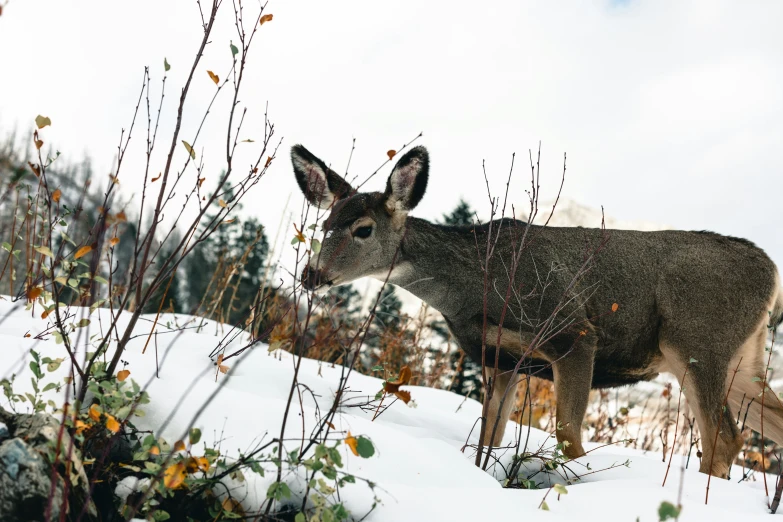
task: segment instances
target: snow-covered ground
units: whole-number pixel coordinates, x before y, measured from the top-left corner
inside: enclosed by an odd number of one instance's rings
[[[488,520],[619,521],[657,521],[660,502],[676,503],[682,486],[682,521],[769,520],[763,484],[757,480],[738,483],[742,470],[734,469],[732,481],[712,480],[708,506],[704,502],[708,476],[698,473],[698,460],[694,455],[684,475],[675,457],[666,486],[661,486],[666,468],[659,453],[647,454],[617,446],[597,448],[586,456],[567,465],[574,474],[584,476],[567,485],[567,494],[559,495],[552,489],[546,498],[549,512],[538,509],[551,483],[566,483],[559,474],[538,473],[535,478],[542,490],[503,489],[501,481],[505,476],[499,464],[489,473],[474,467],[471,449],[461,450],[467,441],[476,444],[478,434],[470,432],[480,414],[480,404],[447,391],[408,386],[416,406],[396,402],[373,421],[373,412],[350,406],[371,399],[382,387],[379,379],[354,373],[348,381],[349,399],[334,421],[336,431],[371,438],[377,453],[368,459],[353,456],[345,445],[340,445],[346,471],[374,482],[381,504],[365,519],[375,521],[398,520]],[[213,322],[200,332],[166,333],[166,326],[158,326],[159,378],[155,377],[156,355],[152,348],[143,355],[144,335],[133,340],[123,358],[137,383],[148,385],[151,403],[145,406],[146,416],[134,421],[140,429],[149,429],[171,441],[183,438],[193,418],[209,444],[219,439],[223,451],[235,455],[278,436],[293,376],[295,359],[288,353],[268,351],[268,346],[258,345],[240,361],[230,360],[228,375],[218,374],[208,355],[222,338]],[[0,379],[16,372],[16,392],[29,391],[29,349],[37,350],[42,356],[65,357],[63,345],[33,339],[48,323],[6,300],[0,302]],[[287,433],[295,438],[310,432],[318,416],[331,407],[342,369],[313,360],[302,360],[298,379],[311,390],[295,400],[289,413]],[[264,500],[273,475],[246,474],[244,483],[232,482],[233,494],[252,510]],[[360,482],[341,489],[340,496],[357,521],[370,509],[374,494]],[[531,430],[528,448],[553,448],[554,440],[546,432]],[[295,499],[301,499],[303,481],[295,473],[283,472],[283,480],[288,483]],[[91,327],[107,326],[108,315],[104,309],[93,314]],[[69,368],[64,363],[45,383],[64,378]],[[513,443],[519,427],[510,422],[505,442]],[[221,385],[225,385],[198,416],[197,412]],[[245,335],[228,346],[229,351],[247,339]],[[46,393],[54,400],[63,400],[53,389]],[[508,451],[499,461],[507,465],[511,456]],[[143,333],[149,322],[141,322],[137,333]],[[535,463],[527,473],[537,470]]]

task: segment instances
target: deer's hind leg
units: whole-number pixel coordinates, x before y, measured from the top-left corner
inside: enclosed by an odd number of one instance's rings
[[[512,377],[513,371],[506,371],[498,370],[496,375],[494,368],[485,367],[483,370],[486,377],[493,378],[494,382],[492,395],[488,407],[484,436],[485,444],[495,447],[501,446],[504,434],[508,420],[516,402],[519,377],[518,375],[509,387]],[[494,438],[492,436],[494,430]]]
[[[687,350],[668,343],[661,343],[661,348],[667,368],[678,380],[692,411],[696,417],[701,437],[702,453],[700,471],[718,477],[727,478],[732,463],[742,448],[743,439],[733,419],[733,415],[727,403],[727,395],[734,371],[730,366],[730,360],[719,355],[721,351],[705,347]]]

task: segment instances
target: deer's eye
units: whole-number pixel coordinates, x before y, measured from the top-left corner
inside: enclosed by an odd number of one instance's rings
[[[361,226],[363,227],[359,227],[353,232],[353,236],[358,238],[365,239],[369,237],[371,235],[372,231],[372,226]]]

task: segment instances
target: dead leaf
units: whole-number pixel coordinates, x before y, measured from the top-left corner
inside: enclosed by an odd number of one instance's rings
[[[116,246],[120,241],[119,237],[115,237],[112,237],[109,242],[111,246]]]
[[[352,452],[355,456],[359,456],[358,447],[358,439],[352,436],[350,431],[348,431],[347,436],[344,441],[345,444],[348,445]]]
[[[55,202],[60,202],[61,198],[61,191],[60,189],[56,189],[52,194],[52,200]]]
[[[40,150],[42,147],[44,143],[42,140],[35,140],[35,143],[34,141],[37,150]]]
[[[36,176],[36,177],[40,177],[40,167],[37,165],[32,164],[34,163],[28,162],[28,164]]]
[[[217,364],[218,367],[220,372],[226,374],[230,367],[222,364],[224,356],[223,354],[218,355]]]
[[[400,390],[400,387],[409,383],[412,375],[409,367],[404,365],[400,372],[399,378],[395,381],[388,381],[384,383],[384,392],[395,395],[406,404],[411,400],[411,396],[409,392]]]
[[[188,152],[191,158],[195,160],[196,156],[195,152],[191,145],[187,142],[183,140],[181,141]]]
[[[182,462],[178,462],[171,465],[165,470],[163,478],[164,485],[168,488],[172,489],[176,489],[182,486],[186,477],[186,473],[185,464]]]
[[[107,417],[106,428],[113,433],[117,433],[120,429],[120,424],[116,419],[115,417],[111,415],[107,415]]]
[[[227,208],[227,204],[223,199],[219,199],[219,203],[218,201],[219,206],[223,208]]]
[[[306,242],[306,239],[302,231],[301,231],[297,228],[296,224],[293,224],[294,227],[296,232],[296,238],[297,238],[299,242],[304,243]]]
[[[151,179],[151,183],[153,183],[160,179],[162,175],[160,172],[158,176]]]
[[[222,221],[222,224],[230,224],[235,222],[237,220],[234,218],[229,218],[231,219],[226,219]]]
[[[387,153],[389,160],[392,160],[396,154],[396,151],[394,150],[388,150]]]
[[[124,211],[121,211],[116,214],[115,218],[117,221],[118,222],[125,222],[127,221],[127,217]]]
[[[41,315],[41,319],[46,319],[51,312],[52,312],[54,308],[50,308],[52,309],[44,310]]]
[[[406,404],[410,403],[411,397],[411,396],[410,392],[403,390],[401,390],[393,393],[396,396]]]
[[[30,336],[32,335],[28,332],[29,333],[25,333],[24,336],[26,338],[32,337]]]
[[[118,177],[117,176],[109,175],[110,178],[113,184],[118,185],[120,184],[120,181]]]
[[[206,178],[199,178],[198,182],[198,186],[201,187],[205,179]]]
[[[82,257],[92,251],[92,249],[93,249],[91,245],[85,245],[77,250],[74,256],[74,259],[78,259]]]
[[[130,374],[130,370],[124,369],[126,370],[122,370],[117,373],[117,380],[121,382],[127,379],[127,378]]]
[[[209,76],[216,85],[219,83],[219,78],[216,74],[209,70],[207,70],[207,72]]]
[[[273,15],[271,14],[267,14],[260,17],[259,25],[263,25],[265,23],[273,20]]]
[[[43,290],[41,287],[29,287],[26,292],[28,301],[31,302],[35,300],[37,298],[42,294]]]
[[[35,122],[39,130],[47,126],[51,125],[51,121],[49,117],[45,117],[41,115],[39,115],[35,118]]]
[[[235,499],[230,497],[225,497],[221,503],[221,506],[225,512],[236,513],[240,515],[240,518],[244,518],[244,511],[239,501]]]
[[[186,450],[186,446],[184,442],[181,440],[179,440],[175,442],[174,447],[174,451],[182,451]]]
[[[618,303],[613,303],[611,309],[612,312],[616,312],[619,308],[619,307]]]
[[[271,163],[273,158],[270,156],[269,155],[265,163],[265,168],[269,167],[269,166]]]

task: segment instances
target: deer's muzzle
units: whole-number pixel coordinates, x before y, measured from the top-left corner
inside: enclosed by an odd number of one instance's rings
[[[327,278],[322,270],[313,268],[308,265],[306,265],[303,270],[301,277],[303,288],[309,291],[316,290],[325,285],[331,286],[332,282]]]

